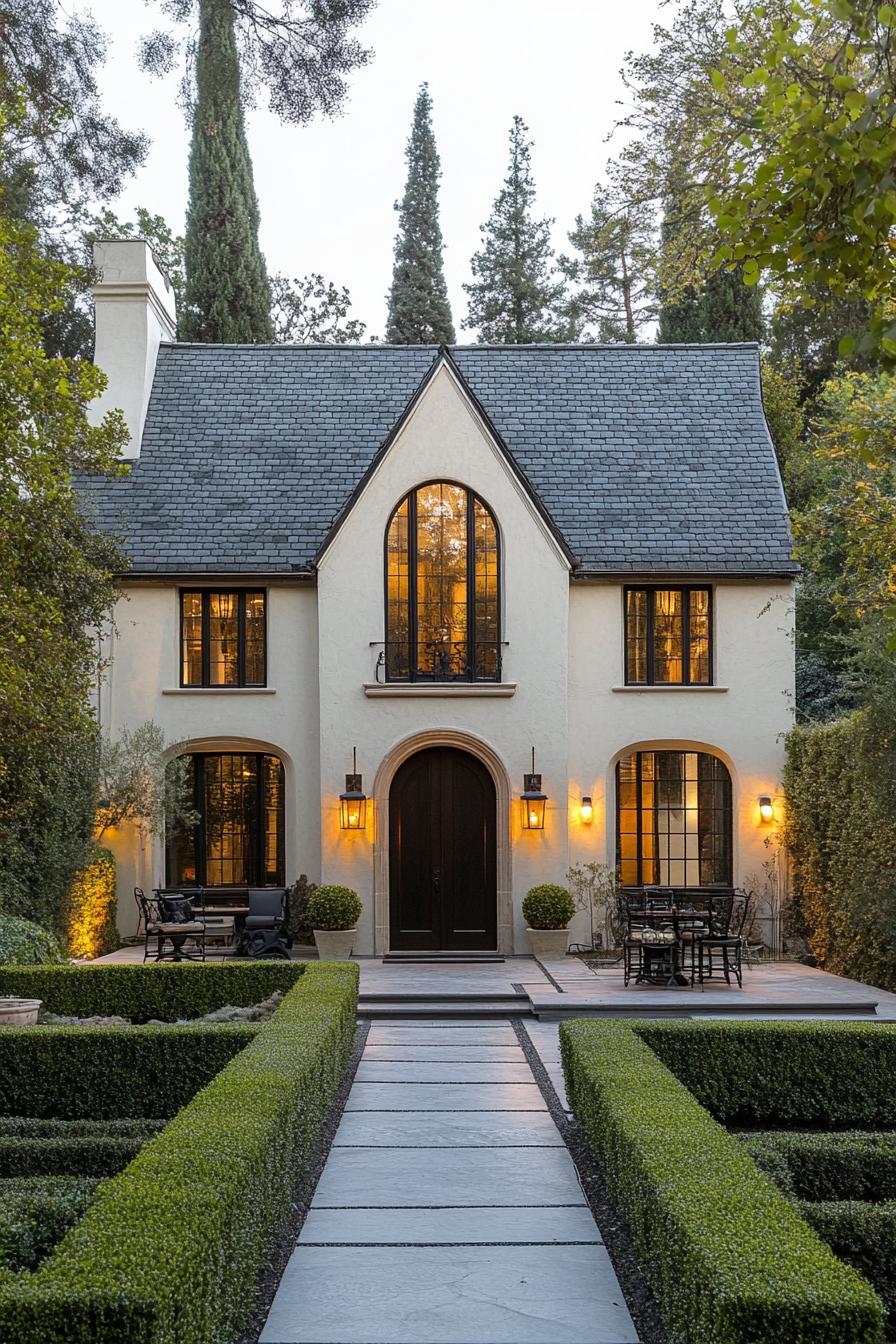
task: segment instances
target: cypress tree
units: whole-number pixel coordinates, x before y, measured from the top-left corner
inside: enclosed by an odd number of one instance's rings
[[[403,199],[395,207],[399,212],[399,230],[395,242],[392,284],[388,298],[387,341],[398,344],[453,343],[455,336],[442,262],[443,241],[439,222],[438,189],[441,174],[439,157],[432,128],[432,101],[425,82],[420,88],[415,104],[411,133],[405,153],[409,169]]]
[[[740,268],[729,271],[721,269],[710,274],[701,290],[694,290],[674,302],[662,304],[657,339],[662,342],[732,342],[759,341],[763,339],[765,326],[762,308],[762,294],[758,287],[744,284]]]
[[[550,240],[551,219],[536,220],[531,216],[536,191],[531,170],[531,142],[527,139],[528,129],[521,117],[515,115],[510,133],[510,160],[508,173],[488,221],[481,228],[483,247],[470,261],[475,282],[463,286],[469,297],[468,323],[477,327],[480,341],[504,343],[536,343],[570,339],[571,323],[563,314],[564,282],[557,275]]]
[[[197,89],[189,167],[190,192],[185,243],[186,282],[183,327],[184,339],[211,342],[261,342],[273,340],[270,287],[258,240],[259,212],[254,188],[251,161],[246,140],[231,0],[201,0],[199,41],[197,59]]]

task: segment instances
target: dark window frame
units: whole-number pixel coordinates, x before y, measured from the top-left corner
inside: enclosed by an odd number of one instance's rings
[[[714,685],[714,588],[707,584],[630,584],[623,588],[623,632],[624,684],[628,686],[686,686],[704,687]],[[655,673],[655,611],[656,593],[673,591],[682,593],[682,667],[683,679],[679,681],[657,681]],[[691,646],[690,613],[691,594],[704,591],[708,596],[708,679],[694,682],[691,677]],[[643,681],[634,680],[631,674],[628,598],[630,593],[645,593],[647,597],[647,679]]]
[[[439,684],[439,679],[418,670],[417,559],[417,496],[419,491],[433,485],[448,485],[463,490],[466,496],[466,644],[467,648],[466,667],[463,675],[447,679],[442,685],[466,682],[492,684],[501,683],[503,609],[501,533],[494,512],[487,502],[461,482],[446,478],[434,478],[417,484],[400,499],[391,512],[385,529],[383,550],[384,580],[385,681],[391,684],[430,683]],[[493,677],[476,676],[477,651],[476,630],[475,553],[475,509],[476,503],[489,515],[495,531],[497,636],[496,643],[496,671]],[[406,502],[408,506],[408,632],[406,646],[407,676],[393,676],[390,671],[389,649],[397,642],[390,639],[389,610],[389,536],[394,520]]]
[[[226,588],[218,586],[191,587],[180,588],[178,597],[179,617],[179,655],[180,687],[189,689],[227,690],[237,688],[263,688],[267,686],[268,664],[268,590],[263,587]],[[210,598],[213,593],[237,597],[237,639],[238,643],[237,680],[229,684],[211,683],[210,678]],[[246,657],[245,602],[248,594],[261,594],[263,602],[262,639],[262,678],[258,681],[247,682],[245,677]],[[184,598],[197,595],[202,597],[201,625],[201,682],[189,682],[185,680],[184,635]]]
[[[643,849],[644,823],[644,811],[642,804],[643,756],[649,754],[656,755],[673,752],[681,756],[689,755],[689,750],[684,748],[657,748],[640,749],[622,754],[617,761],[614,772],[615,778],[615,827],[616,853],[615,872],[620,876],[622,863],[621,790],[621,779],[620,768],[624,760],[633,755],[635,759],[636,823],[636,842],[637,886],[645,885],[643,879],[645,859]],[[724,761],[713,752],[695,751],[696,756],[708,756],[722,766],[727,777],[727,797],[724,801],[727,811],[727,826],[725,835],[727,874],[725,879],[711,883],[700,883],[698,887],[731,886],[734,863],[734,789],[730,771]],[[661,874],[657,873],[659,886],[679,886],[683,884],[664,882]],[[652,861],[659,865],[659,856],[655,854]],[[699,822],[699,797],[698,793],[698,826]]]
[[[212,891],[217,885],[224,889],[235,885],[256,888],[285,886],[286,800],[285,796],[286,776],[282,758],[271,752],[243,751],[236,749],[214,752],[184,752],[193,761],[193,805],[200,818],[193,829],[193,848],[196,870],[195,884],[178,881],[174,872],[175,852],[175,835],[168,836],[166,846],[166,885],[208,887]],[[219,883],[207,884],[207,829],[205,802],[205,763],[208,757],[240,756],[253,758],[255,762],[255,792],[253,821],[254,837],[254,870],[246,884]],[[265,788],[265,762],[269,758],[280,764],[282,808],[279,816],[278,853],[279,876],[285,880],[272,883],[264,882],[266,827]]]

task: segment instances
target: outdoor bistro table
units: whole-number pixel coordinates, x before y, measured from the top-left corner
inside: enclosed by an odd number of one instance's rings
[[[658,943],[652,946],[647,939],[642,954],[642,968],[634,983],[647,983],[675,988],[693,986],[693,956],[690,978],[683,972],[682,955],[686,935],[697,936],[699,932],[708,931],[711,925],[711,913],[709,909],[699,910],[685,907],[645,908],[629,908],[629,918],[648,926],[659,929],[671,925],[674,937],[668,944]],[[658,972],[650,973],[648,969],[652,961]],[[646,954],[648,947],[654,955],[649,959]]]

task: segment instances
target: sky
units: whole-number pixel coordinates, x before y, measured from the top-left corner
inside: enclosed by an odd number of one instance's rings
[[[261,214],[261,244],[270,270],[299,276],[316,271],[351,292],[351,315],[367,323],[367,336],[383,336],[397,218],[392,205],[402,194],[406,172],[404,155],[417,88],[428,80],[434,104],[433,123],[442,164],[441,213],[447,284],[459,339],[475,339],[464,323],[468,303],[461,285],[470,278],[469,263],[506,171],[510,123],[519,113],[531,129],[538,215],[554,217],[554,247],[569,250],[566,236],[579,213],[587,211],[594,183],[614,150],[606,141],[626,96],[619,72],[625,53],[650,47],[652,23],[661,17],[661,0],[428,0],[381,0],[358,34],[374,52],[369,65],[351,74],[344,113],[331,121],[319,117],[304,127],[284,126],[266,108],[263,90],[248,116],[247,129]],[[139,35],[166,24],[154,0],[90,0],[75,7],[92,11],[110,38],[109,59],[97,75],[106,108],[126,126],[143,128],[153,140],[147,160],[113,207],[125,219],[141,204],[182,231],[187,203],[189,131],[177,102],[177,75],[154,80],[139,71],[134,53]]]

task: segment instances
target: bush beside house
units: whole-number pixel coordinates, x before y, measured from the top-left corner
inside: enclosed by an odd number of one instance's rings
[[[55,935],[39,925],[23,918],[0,914],[0,966],[28,966],[61,963],[67,961],[67,957]],[[15,993],[11,989],[0,992]]]
[[[86,866],[76,874],[69,897],[68,934],[69,950],[74,957],[92,959],[114,950],[118,945],[116,887],[116,868],[114,855],[107,848],[97,848]]]

